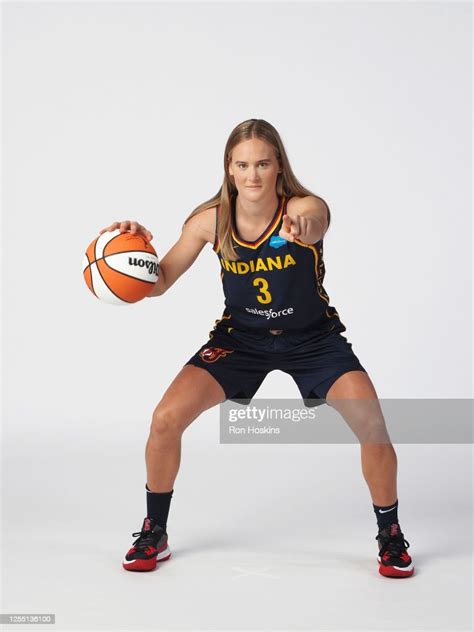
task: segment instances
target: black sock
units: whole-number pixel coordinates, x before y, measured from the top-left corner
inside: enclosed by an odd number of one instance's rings
[[[174,490],[167,492],[159,493],[150,491],[146,483],[147,509],[147,517],[155,519],[158,525],[162,527],[166,533],[167,522],[171,499]]]
[[[395,503],[391,505],[385,506],[377,506],[373,503],[374,510],[376,514],[377,521],[379,529],[380,530],[384,528],[390,524],[398,523],[398,498]]]

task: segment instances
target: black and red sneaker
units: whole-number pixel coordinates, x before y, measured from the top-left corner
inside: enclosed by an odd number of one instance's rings
[[[406,549],[411,545],[406,541],[398,523],[393,523],[382,529],[376,537],[379,545],[379,553],[378,557],[379,567],[379,573],[387,577],[395,577],[399,578],[412,576],[414,572],[414,567],[412,560]]]
[[[122,564],[124,569],[132,571],[149,571],[155,569],[158,561],[164,561],[170,558],[171,552],[168,546],[168,536],[154,519],[146,517],[144,520],[141,532],[132,533],[133,537],[139,536],[125,556]]]

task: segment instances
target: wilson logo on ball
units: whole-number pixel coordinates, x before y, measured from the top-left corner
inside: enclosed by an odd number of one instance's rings
[[[121,233],[117,230],[112,232],[107,231],[92,241],[87,249],[83,259],[83,272],[85,281],[90,291],[98,298],[106,302],[119,305],[123,305],[137,302],[148,296],[159,277],[160,268],[157,253],[151,244],[142,235],[127,233]]]
[[[158,265],[156,262],[148,260],[140,259],[129,257],[128,262],[129,260],[129,265],[137,266],[142,267],[146,267],[150,274],[158,275]]]

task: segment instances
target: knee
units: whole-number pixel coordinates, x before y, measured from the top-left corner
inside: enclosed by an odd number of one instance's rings
[[[358,420],[357,428],[359,429],[358,436],[359,440],[363,443],[378,444],[385,448],[391,443],[385,421],[382,415],[372,415],[365,419]]]
[[[158,406],[153,413],[150,430],[150,436],[155,439],[172,439],[181,436],[184,430],[183,421],[178,413],[174,410],[167,408]]]
[[[390,443],[390,440],[382,411],[375,406],[359,402],[349,402],[348,408],[343,411],[343,417],[350,427],[361,443],[379,443],[383,444]]]

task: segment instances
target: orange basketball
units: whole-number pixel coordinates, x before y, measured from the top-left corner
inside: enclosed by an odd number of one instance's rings
[[[140,301],[149,294],[159,275],[159,260],[156,252],[152,245],[141,235],[128,232],[122,233],[118,230],[111,232],[105,232],[91,242],[83,258],[83,272],[85,281],[88,287],[97,298],[109,303],[123,305]]]

